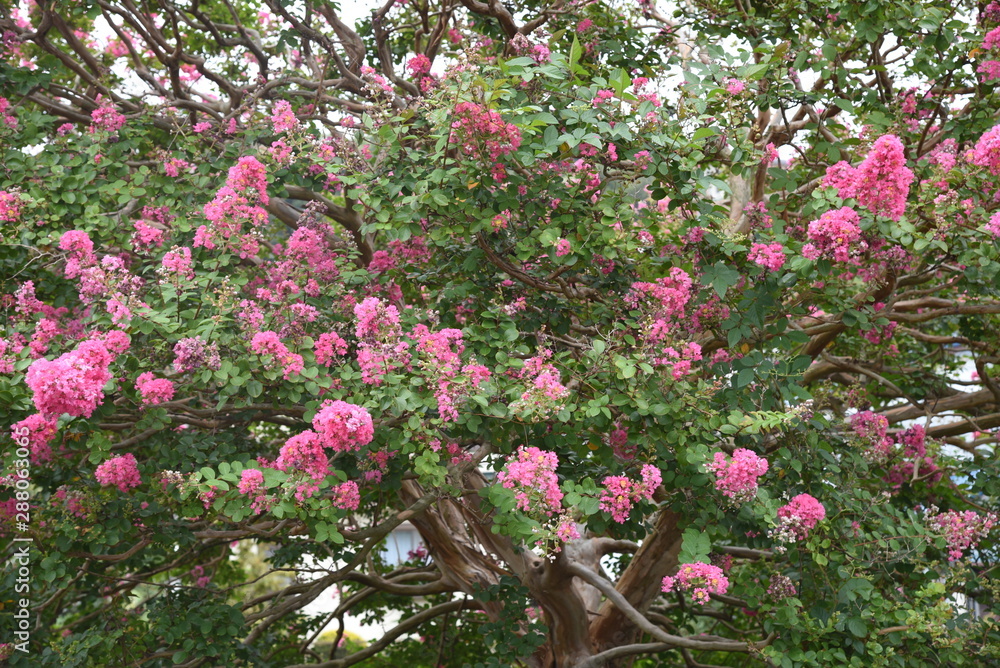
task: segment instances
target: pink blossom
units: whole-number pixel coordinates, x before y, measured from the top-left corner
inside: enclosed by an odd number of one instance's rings
[[[192,266],[191,248],[186,247],[176,247],[165,254],[162,260],[162,268],[167,272],[190,279],[195,275]]]
[[[251,341],[250,350],[262,356],[267,355],[271,356],[273,364],[279,365],[283,368],[285,380],[303,371],[304,365],[302,356],[291,352],[280,340],[277,333],[270,331],[264,331],[254,335]]]
[[[222,366],[217,344],[213,343],[208,343],[200,336],[180,340],[173,348],[175,359],[173,365],[176,373],[186,373],[204,367],[215,370]]]
[[[981,515],[973,511],[949,511],[938,513],[932,512],[927,515],[926,524],[931,530],[944,536],[948,547],[949,561],[954,561],[962,558],[964,551],[975,548],[979,541],[986,537],[999,520],[996,515],[992,513]]]
[[[17,194],[4,191],[0,191],[0,222],[18,222],[21,211],[21,202],[20,198]]]
[[[26,374],[26,383],[33,392],[33,402],[41,414],[48,416],[57,416],[64,413],[80,417],[89,417],[104,398],[103,387],[112,377],[107,368],[115,358],[102,341],[88,340],[79,344],[77,348],[51,361],[41,358],[32,363]]]
[[[110,132],[117,132],[126,122],[125,116],[118,112],[110,101],[106,101],[92,111],[92,124],[89,129],[92,134],[100,130]]]
[[[357,319],[355,333],[359,339],[372,338],[377,338],[387,335],[395,335],[399,333],[399,313],[395,306],[386,306],[382,301],[375,297],[369,297],[354,307],[354,313]]]
[[[852,415],[850,421],[853,431],[863,444],[863,456],[869,463],[884,463],[892,454],[892,441],[887,435],[889,423],[886,417],[869,411],[864,411]]]
[[[299,123],[290,103],[285,100],[279,100],[274,105],[272,115],[270,119],[275,133],[279,133],[295,129]]]
[[[563,542],[566,542],[580,538],[580,534],[576,523],[569,516],[562,516],[556,527],[555,532],[556,537]]]
[[[995,80],[1000,79],[1000,61],[994,60],[988,60],[983,62],[976,68],[976,72],[981,75],[979,80],[983,83],[987,83]]]
[[[162,378],[156,379],[151,372],[145,372],[137,377],[135,385],[142,398],[143,405],[153,405],[168,402],[173,398],[174,392],[174,387],[172,382]]]
[[[355,451],[370,443],[374,436],[373,420],[367,410],[359,406],[338,400],[325,402],[313,419],[312,423],[318,434],[321,444],[338,452]]]
[[[430,59],[424,54],[417,54],[408,61],[406,67],[415,78],[420,78],[430,73],[431,65]]]
[[[745,82],[734,78],[726,78],[723,82],[728,93],[732,95],[740,95],[745,89]]]
[[[849,207],[843,207],[839,209],[827,211],[818,219],[810,222],[808,228],[808,237],[812,242],[817,253],[832,255],[836,261],[849,261],[851,252],[856,246],[861,236],[859,224],[860,220],[858,214]],[[803,255],[807,250],[803,248]]]
[[[800,540],[804,540],[819,521],[825,518],[825,509],[821,503],[809,494],[799,494],[791,499],[789,503],[778,509],[777,515],[782,524],[782,529],[790,533]]]
[[[985,226],[985,230],[995,237],[1000,238],[1000,211],[996,211],[991,217],[989,221]]]
[[[529,380],[528,388],[522,393],[521,398],[510,405],[511,410],[517,413],[526,413],[533,414],[539,419],[556,412],[561,408],[564,401],[569,395],[569,390],[562,384],[559,371],[546,361],[552,354],[551,350],[542,350],[539,355],[528,359],[518,374],[519,378]]]
[[[323,449],[321,440],[317,434],[311,431],[307,430],[288,439],[279,451],[279,456],[274,465],[279,470],[286,472],[298,471],[304,473],[315,482],[322,481],[330,472],[328,458]],[[303,495],[309,496],[311,492]]]
[[[244,469],[241,474],[241,478],[238,484],[238,491],[242,494],[249,495],[256,494],[260,489],[264,487],[264,477],[262,471],[255,469]]]
[[[129,453],[122,456],[115,457],[100,464],[95,471],[95,479],[103,486],[117,486],[121,492],[128,492],[129,489],[137,487],[141,484],[141,480],[136,459],[133,454]]]
[[[988,50],[994,50],[1000,48],[1000,27],[995,27],[984,36],[983,45],[983,49]]]
[[[154,247],[160,247],[163,243],[164,231],[160,229],[150,226],[146,221],[140,220],[132,224],[135,231],[132,237],[132,245],[137,249],[148,249]]]
[[[356,510],[360,504],[360,495],[357,483],[353,481],[347,481],[332,488],[332,499],[333,505],[344,510]]]
[[[32,463],[36,464],[48,461],[52,458],[50,444],[58,431],[58,420],[54,417],[50,417],[37,413],[11,425],[11,435],[16,443],[26,436],[29,445]]]
[[[521,134],[519,128],[515,125],[504,121],[500,114],[472,102],[461,102],[455,107],[454,114],[456,119],[452,124],[453,140],[459,143],[467,153],[475,154],[482,145],[492,162],[516,150],[521,145]]]
[[[993,176],[1000,176],[1000,125],[997,125],[986,132],[980,137],[972,151],[969,160],[972,164],[986,168]]]
[[[329,365],[333,360],[334,356],[345,356],[348,351],[348,346],[346,341],[336,333],[321,333],[315,344],[315,353],[317,362],[322,365]]]
[[[188,169],[194,166],[183,159],[172,159],[164,163],[164,170],[166,175],[172,178],[178,177],[181,169]]]
[[[705,466],[715,477],[715,488],[720,491],[735,504],[745,503],[753,499],[756,495],[758,487],[758,478],[766,473],[768,469],[768,463],[766,459],[758,456],[753,452],[744,448],[737,448],[730,459],[722,452],[715,452],[713,461]]]
[[[614,91],[606,89],[601,89],[596,92],[591,104],[596,107],[613,99],[614,97]]]
[[[16,345],[13,341],[0,337],[0,374],[11,374],[14,372],[16,359],[15,355],[18,349],[23,347]]]
[[[643,499],[650,501],[662,481],[661,473],[655,466],[647,464],[641,468],[641,481],[634,481],[625,476],[607,476],[602,482],[604,489],[600,498],[600,509],[611,514],[614,521],[621,523],[626,522],[634,504]]]
[[[567,255],[572,252],[572,247],[570,242],[566,239],[559,239],[556,245],[556,256],[559,257]]]
[[[692,603],[704,605],[710,601],[710,594],[724,595],[728,589],[729,581],[720,567],[701,562],[696,562],[682,565],[675,576],[668,576],[663,579],[661,589],[665,594],[672,591],[681,592],[690,592],[690,599]]]
[[[884,135],[876,140],[870,152],[856,169],[845,162],[840,162],[828,169],[823,185],[836,187],[841,198],[853,198],[873,213],[899,220],[905,211],[910,185],[914,178],[913,172],[906,167],[904,148],[899,138],[893,135]]]
[[[535,447],[521,446],[497,475],[497,479],[503,487],[514,491],[518,508],[524,512],[541,514],[551,516],[561,512],[563,494],[558,485],[558,480],[555,471],[558,466],[558,457],[556,453],[543,451]]]
[[[779,243],[766,244],[754,243],[751,248],[748,254],[748,258],[755,263],[773,272],[778,270],[784,265],[786,258],[784,252],[784,247]]]
[[[689,274],[678,266],[670,269],[669,276],[657,279],[655,283],[637,282],[632,284],[630,293],[626,297],[626,303],[636,309],[642,301],[648,300],[655,308],[655,317],[668,321],[681,318],[685,315],[685,308],[692,296],[691,292],[693,283]]]

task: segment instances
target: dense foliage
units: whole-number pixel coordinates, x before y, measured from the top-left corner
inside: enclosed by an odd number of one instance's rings
[[[5,539],[0,655],[18,666],[682,666],[1000,666],[997,564],[1000,274],[1000,3],[748,0],[670,4],[518,0],[388,0],[352,26],[329,0],[36,1],[0,4],[0,415],[4,418],[0,529]],[[424,541],[401,565],[386,560],[385,538],[407,521]],[[359,621],[391,620],[383,637],[359,639],[344,632]],[[329,613],[307,613],[310,602],[333,598]]]

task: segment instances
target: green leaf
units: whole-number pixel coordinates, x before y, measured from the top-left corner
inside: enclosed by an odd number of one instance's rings
[[[682,563],[707,562],[711,549],[711,540],[707,533],[702,532],[694,528],[687,528],[682,535],[682,542],[681,553],[679,558]]]
[[[847,622],[847,627],[852,634],[857,637],[860,638],[867,636],[868,632],[868,625],[862,618],[852,617]]]
[[[740,273],[736,270],[729,267],[721,261],[717,261],[713,266],[706,269],[702,280],[703,284],[711,286],[720,298],[724,297],[729,288],[737,284],[740,278]]]
[[[582,46],[579,41],[578,36],[574,35],[573,41],[570,49],[569,58],[569,65],[571,72],[574,70],[583,52]]]

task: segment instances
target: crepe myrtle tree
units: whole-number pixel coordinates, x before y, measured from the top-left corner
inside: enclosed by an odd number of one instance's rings
[[[562,0],[389,0],[350,22],[333,1],[36,0],[0,3],[0,311],[0,412],[4,421],[0,527],[6,540],[0,655],[18,666],[614,666],[986,666],[1000,662],[997,604],[997,429],[1000,425],[1000,112],[1000,4],[959,0],[901,3],[794,0],[616,4]],[[407,521],[424,543],[400,565],[382,558],[386,537]],[[387,620],[384,632],[363,642],[340,642],[359,622]],[[8,556],[26,548],[30,577]]]

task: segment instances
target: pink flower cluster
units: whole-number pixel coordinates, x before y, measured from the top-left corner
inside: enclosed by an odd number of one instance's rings
[[[461,355],[464,350],[463,334],[461,330],[448,328],[433,332],[421,324],[414,328],[413,335],[419,338],[416,348],[421,355],[421,365],[428,373],[431,380],[437,384],[435,394],[441,419],[446,422],[457,420],[459,416],[456,404],[467,396],[469,386],[476,387],[490,378],[490,371],[486,367],[473,363],[462,366]]]
[[[316,359],[318,363],[325,366],[330,364],[335,356],[345,356],[348,351],[348,345],[346,341],[336,333],[330,332],[325,332],[319,336],[314,344]]]
[[[121,492],[125,492],[140,485],[141,481],[136,459],[133,454],[129,453],[108,460],[98,466],[95,472],[95,479],[103,486],[117,486]]]
[[[969,162],[975,165],[986,168],[993,176],[1000,176],[1000,125],[997,125],[986,132],[979,138],[969,157]]]
[[[21,201],[18,194],[4,191],[0,191],[0,222],[15,222],[19,220],[21,209]]]
[[[101,130],[109,132],[117,132],[126,122],[125,116],[118,112],[110,101],[106,101],[91,112],[92,122],[88,132],[94,133]]]
[[[931,530],[944,536],[948,547],[949,562],[961,559],[966,550],[972,549],[996,526],[998,519],[996,515],[992,513],[981,515],[973,511],[948,511],[936,514],[936,509],[932,509],[926,520],[927,525]]]
[[[374,436],[373,420],[367,410],[362,407],[342,401],[326,401],[314,417],[312,423],[317,432],[322,445],[338,452],[356,451],[371,442]]]
[[[993,214],[988,222],[985,226],[985,230],[995,237],[1000,238],[1000,211]]]
[[[726,78],[723,82],[728,93],[732,95],[737,95],[742,93],[745,89],[745,83],[739,79],[733,78]]]
[[[0,374],[12,374],[14,371],[14,366],[16,359],[15,355],[18,349],[23,347],[16,345],[13,341],[0,337]]]
[[[274,105],[272,115],[270,119],[275,133],[279,133],[287,131],[293,130],[300,124],[289,101],[283,100],[279,100]]]
[[[789,503],[778,509],[777,513],[780,524],[779,540],[783,542],[792,542],[796,540],[805,540],[817,523],[825,518],[825,509],[821,503],[809,494],[799,494],[791,499]]]
[[[262,226],[268,222],[268,212],[262,207],[270,202],[267,192],[266,167],[253,156],[243,156],[229,171],[226,185],[217,192],[213,200],[204,206],[203,213],[212,225],[211,231],[206,225],[199,228],[195,236],[194,247],[202,246],[211,250],[215,247],[214,235],[218,234],[223,239],[227,240],[241,233],[244,222],[248,222],[254,227]],[[256,253],[256,241],[252,237],[241,240],[241,256]]]
[[[669,276],[657,279],[655,283],[641,282],[633,283],[630,291],[626,296],[626,304],[633,308],[638,308],[646,302],[654,308],[651,316],[654,322],[650,330],[650,343],[665,340],[668,330],[668,323],[684,317],[686,307],[691,298],[693,281],[688,273],[679,267],[670,269]]]
[[[569,391],[561,382],[561,377],[559,372],[553,365],[546,362],[552,355],[551,350],[541,350],[538,355],[525,361],[524,365],[518,373],[518,377],[522,379],[529,379],[528,387],[518,400],[511,404],[510,409],[516,413],[525,413],[534,415],[535,419],[541,419],[560,410],[564,401],[569,395]]]
[[[284,251],[285,256],[296,261],[309,269],[310,274],[321,280],[330,280],[335,278],[340,274],[336,264],[337,253],[332,250],[329,241],[333,236],[328,234],[330,228],[326,225],[318,227],[299,227],[290,237]]]
[[[7,98],[0,96],[0,117],[5,125],[11,129],[16,129],[18,126],[18,119],[13,115],[7,113],[9,108],[9,102]]]
[[[823,185],[832,185],[838,189],[841,199],[853,198],[873,213],[899,220],[905,211],[910,185],[914,178],[913,172],[907,168],[903,145],[895,135],[884,135],[876,140],[871,150],[859,166],[855,169],[843,161],[831,167]]]
[[[672,591],[681,592],[690,592],[690,599],[692,603],[703,605],[709,602],[711,594],[725,594],[729,586],[729,582],[722,569],[716,566],[702,562],[683,564],[674,577],[668,576],[663,579],[661,589],[665,594]]]
[[[744,448],[737,448],[730,460],[724,452],[715,452],[714,461],[707,464],[706,468],[715,476],[715,488],[720,491],[735,504],[741,504],[752,500],[756,495],[758,487],[758,478],[766,473],[768,469],[768,463],[766,459],[758,456],[753,452]]]
[[[173,348],[175,359],[173,365],[176,373],[186,373],[204,367],[215,370],[220,368],[221,361],[217,344],[213,343],[208,343],[200,336],[181,339]]]
[[[823,255],[832,256],[836,261],[845,262],[849,260],[853,250],[857,248],[856,243],[861,239],[860,220],[858,214],[852,209],[847,206],[836,210],[831,210],[822,214],[820,218],[809,223],[807,234],[811,242],[804,245],[802,249],[803,255],[810,259],[816,259]]]
[[[920,425],[914,425],[909,428],[897,434],[895,438],[902,447],[902,460],[894,464],[885,477],[886,482],[890,483],[895,490],[899,490],[904,483],[910,483],[916,477],[930,484],[936,483],[943,478],[944,472],[937,465],[933,457],[928,455],[926,444],[926,432],[924,427]]]
[[[392,305],[387,306],[376,297],[369,297],[353,308],[356,319],[355,333],[360,342],[357,355],[363,382],[375,385],[380,384],[385,374],[408,363],[408,355],[409,345],[401,339],[402,334],[398,310]]]
[[[456,141],[462,144],[463,150],[471,154],[477,151],[481,142],[490,159],[494,161],[518,149],[522,140],[519,128],[515,125],[504,121],[500,114],[472,102],[461,102],[455,107],[454,114],[456,119],[452,124],[452,129],[456,131],[454,135]]]
[[[783,245],[779,243],[766,244],[754,243],[751,248],[748,254],[748,259],[760,266],[764,267],[773,272],[779,270],[784,264],[786,259]]]
[[[277,333],[270,331],[263,331],[254,335],[251,341],[250,350],[262,356],[267,355],[271,356],[273,364],[280,365],[283,369],[285,380],[303,371],[304,365],[302,356],[291,352],[280,340]]]
[[[137,377],[135,385],[142,398],[143,405],[153,405],[168,402],[173,398],[174,392],[174,387],[172,381],[162,378],[156,379],[151,372],[145,372]]]
[[[191,249],[187,247],[176,247],[164,255],[161,266],[165,272],[170,273],[190,279],[194,277],[194,272],[192,266],[192,262]]]
[[[322,443],[315,432],[307,430],[288,439],[279,451],[279,456],[273,465],[279,470],[286,472],[300,471],[313,480],[313,484],[299,487],[297,498],[301,499],[310,496],[318,487],[317,483],[322,480],[330,473],[328,457],[323,450]]]
[[[887,418],[869,411],[862,411],[851,416],[850,423],[855,434],[862,442],[864,448],[863,456],[869,463],[883,463],[889,459],[893,450],[892,440],[887,436],[887,432],[889,424]]]
[[[85,231],[72,230],[64,233],[60,239],[59,248],[68,253],[64,274],[66,278],[71,279],[80,275],[81,269],[88,267],[97,263],[97,259],[93,252],[93,243]]]
[[[988,60],[983,62],[976,68],[976,72],[981,75],[980,78],[981,82],[986,83],[1000,78],[1000,61],[994,60]]]
[[[611,514],[613,520],[619,523],[623,523],[627,520],[633,505],[643,499],[651,501],[655,491],[662,481],[661,473],[656,467],[648,464],[641,468],[641,481],[634,481],[625,476],[608,476],[602,482],[604,489],[600,498],[600,509]]]
[[[80,343],[77,348],[51,361],[41,358],[32,363],[26,374],[26,383],[33,392],[33,401],[39,412],[46,416],[56,417],[64,413],[78,417],[89,417],[104,398],[103,386],[113,378],[108,369],[114,357],[104,341],[92,339]]]
[[[347,481],[334,487],[332,491],[332,497],[333,505],[344,510],[356,510],[360,504],[360,493],[357,483],[353,481]]]
[[[521,446],[497,475],[497,479],[503,487],[514,491],[518,508],[526,513],[539,514],[550,516],[561,512],[563,494],[558,485],[558,479],[555,471],[558,466],[558,457],[556,453],[543,451],[535,447]]]
[[[271,507],[271,500],[268,496],[266,490],[263,472],[257,469],[244,469],[241,474],[241,478],[238,484],[238,492],[252,498],[251,507],[255,513],[265,512]]]
[[[431,60],[424,54],[417,54],[408,60],[406,68],[411,74],[411,75],[418,79],[429,74],[431,69]]]
[[[24,419],[11,425],[11,436],[16,441],[27,436],[31,455],[31,460],[33,464],[49,461],[52,457],[50,445],[58,430],[58,422],[57,418],[35,413]]]
[[[132,237],[132,244],[135,249],[140,250],[144,250],[162,246],[165,231],[150,225],[145,221],[139,220],[132,225],[135,231]]]

